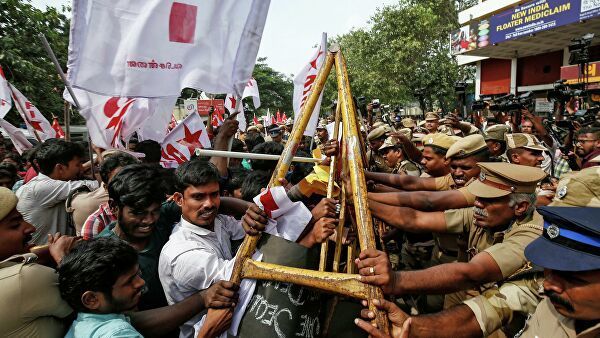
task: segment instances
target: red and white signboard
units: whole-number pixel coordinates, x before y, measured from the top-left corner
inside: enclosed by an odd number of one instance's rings
[[[207,117],[209,114],[211,104],[216,109],[214,110],[218,110],[222,112],[225,112],[225,107],[224,100],[222,99],[215,99],[211,100],[198,100],[198,112],[200,116]]]

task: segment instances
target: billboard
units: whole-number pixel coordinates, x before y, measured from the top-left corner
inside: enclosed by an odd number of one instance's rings
[[[565,25],[600,16],[600,1],[596,0],[535,0],[495,15],[479,22],[472,23],[451,34],[451,49],[454,55],[500,43]]]

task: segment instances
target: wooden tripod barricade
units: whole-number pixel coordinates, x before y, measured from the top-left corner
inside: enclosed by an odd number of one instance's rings
[[[257,246],[259,236],[246,236],[236,256],[231,281],[239,284],[243,278],[287,282],[353,298],[367,300],[370,308],[376,315],[374,323],[385,332],[389,332],[389,324],[385,313],[378,311],[372,303],[371,299],[383,299],[383,294],[380,288],[362,283],[351,267],[354,263],[349,256],[348,263],[348,273],[338,273],[341,250],[341,235],[343,228],[343,219],[347,218],[345,197],[352,198],[353,212],[349,216],[355,222],[360,248],[362,250],[376,247],[372,218],[368,205],[364,172],[363,152],[356,110],[351,95],[345,60],[338,46],[331,46],[315,81],[313,90],[306,103],[300,118],[295,124],[269,184],[270,188],[280,185],[279,179],[284,177],[289,168],[318,99],[333,65],[335,64],[338,92],[338,107],[336,111],[335,136],[337,136],[340,121],[343,126],[343,138],[342,155],[344,169],[348,174],[353,191],[348,192],[343,184],[340,196],[342,206],[340,213],[340,224],[337,229],[337,234],[333,268],[334,272],[325,272],[325,265],[327,254],[327,243],[322,246],[321,258],[319,271],[295,268],[255,261],[250,258]],[[336,164],[339,160],[334,157],[332,161],[327,196],[332,198],[334,177]],[[349,246],[349,253],[354,250]]]

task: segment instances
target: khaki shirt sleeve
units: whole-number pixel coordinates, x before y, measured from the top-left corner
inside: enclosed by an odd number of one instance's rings
[[[58,285],[58,276],[54,269],[37,264],[25,264],[21,271],[21,279],[23,296],[21,307],[23,312],[22,316],[35,318],[45,316],[53,316],[59,318],[64,318],[73,312],[69,306],[61,297]]]
[[[505,236],[503,242],[494,245],[484,250],[484,251],[491,255],[498,265],[501,270],[503,277],[506,278],[512,275],[519,269],[524,266],[527,261],[524,255],[525,247],[542,234],[543,228],[540,226],[532,224],[515,225]]]
[[[450,190],[451,187],[453,183],[454,183],[450,174],[449,174],[442,177],[436,177],[435,180],[435,187],[436,191],[443,191]]]
[[[519,314],[523,317],[527,317],[528,313],[533,313],[539,303],[541,298],[537,291],[542,281],[533,277],[523,279],[505,283],[499,288],[487,290],[482,294],[476,297],[467,300],[462,302],[472,310],[481,329],[484,336],[488,336],[495,331],[508,324]]]
[[[476,198],[475,194],[474,196],[471,192],[470,193],[466,186],[458,189],[457,189],[464,197],[469,205],[473,206]]]
[[[464,208],[460,209],[453,209],[444,211],[445,221],[446,219],[447,232],[450,233],[461,234],[464,232],[468,232],[473,222],[473,208]]]

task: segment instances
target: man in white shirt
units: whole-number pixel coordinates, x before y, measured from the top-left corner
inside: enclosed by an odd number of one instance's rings
[[[251,204],[241,222],[230,216],[217,214],[220,204],[219,187],[219,173],[214,165],[197,160],[182,164],[176,171],[177,185],[174,200],[182,208],[182,218],[180,223],[176,225],[168,241],[163,248],[159,260],[159,277],[169,304],[177,303],[199,290],[205,289],[215,282],[230,279],[235,254],[231,248],[231,240],[242,239],[246,233],[253,235],[257,234],[257,229],[264,229],[268,224],[267,214],[255,204]],[[298,241],[299,244],[310,247],[318,241],[322,241],[332,234],[335,224],[331,224],[327,231],[322,230],[327,226],[322,222],[318,222],[308,234]],[[195,334],[193,325],[200,320],[200,315],[193,318],[180,327],[181,331],[180,337],[191,337]],[[307,209],[308,217],[306,223],[310,222],[311,214]],[[240,289],[240,300],[244,296]]]
[[[99,183],[94,180],[75,180],[81,176],[82,168],[82,160],[84,156],[84,150],[79,144],[58,139],[50,139],[41,144],[36,154],[36,158],[40,171],[37,176],[17,190],[16,194],[19,199],[17,209],[23,216],[25,220],[36,227],[31,244],[42,245],[46,243],[48,233],[74,234],[73,229],[67,228],[67,214],[64,202],[72,191],[84,185],[93,190],[99,188]]]

